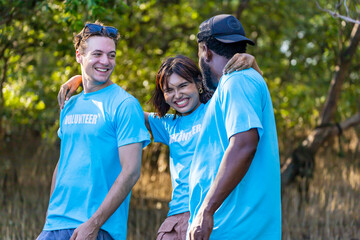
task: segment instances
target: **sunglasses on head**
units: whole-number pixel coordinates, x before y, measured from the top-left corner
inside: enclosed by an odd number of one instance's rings
[[[85,29],[84,33],[102,33],[103,29],[105,29],[107,35],[113,38],[117,38],[117,36],[118,30],[116,28],[108,26],[103,26],[96,24],[95,24],[90,23],[85,25]]]

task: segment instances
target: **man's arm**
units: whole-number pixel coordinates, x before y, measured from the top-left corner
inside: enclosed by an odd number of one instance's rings
[[[221,162],[217,175],[206,196],[190,228],[190,240],[205,239],[209,239],[213,226],[213,216],[215,212],[233,190],[240,182],[248,171],[256,151],[259,138],[257,129],[250,129],[249,131],[243,132],[233,135],[230,139],[228,148],[226,150]]]
[[[74,232],[70,240],[91,239],[96,239],[99,229],[116,210],[121,204],[128,195],[140,176],[141,161],[142,151],[142,143],[135,143],[119,147],[119,156],[122,169],[119,175],[112,186],[101,205],[88,221],[79,226]]]
[[[57,176],[59,161],[59,159],[54,170],[51,184],[50,195],[50,199],[52,195],[54,190]]]
[[[50,199],[52,195],[54,190],[57,176],[59,161],[59,159],[54,170],[51,184],[50,193]],[[47,215],[47,211],[46,214],[45,220],[46,222]],[[50,200],[49,201],[50,203]]]

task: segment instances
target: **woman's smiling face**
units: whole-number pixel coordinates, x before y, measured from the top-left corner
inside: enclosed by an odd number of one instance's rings
[[[195,83],[194,82],[190,82],[181,77],[178,74],[174,73],[168,78],[167,87],[164,83],[163,89],[165,101],[169,105],[184,116],[188,115],[194,111],[201,104],[199,96],[199,92]]]

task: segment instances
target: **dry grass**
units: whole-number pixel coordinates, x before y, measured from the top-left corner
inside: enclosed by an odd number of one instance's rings
[[[309,188],[306,192],[306,181],[299,179],[299,184],[295,184],[286,188],[283,193],[282,205],[283,223],[283,240],[294,239],[335,239],[360,239],[360,209],[359,205],[360,193],[360,154],[353,150],[349,150],[344,157],[340,157],[332,150],[326,150],[319,153],[316,159],[316,168],[313,179],[309,180]],[[40,160],[33,157],[28,161],[22,160],[22,165],[17,166],[19,173],[18,184],[11,185],[7,184],[7,188],[1,190],[0,199],[6,202],[0,203],[0,239],[35,239],[40,232],[44,223],[44,217],[48,202],[50,177],[56,160],[49,162],[48,158]],[[155,239],[156,232],[162,220],[166,217],[171,190],[170,178],[168,172],[150,173],[147,169],[143,169],[142,176],[133,191],[128,226],[128,240]],[[34,171],[34,161],[40,162]],[[55,157],[57,151],[50,150]],[[4,183],[0,179],[0,184]]]
[[[332,151],[328,151],[317,157],[317,165],[314,177],[309,183],[309,188],[306,192],[306,180],[300,180],[299,186],[291,186],[284,190],[282,201],[283,213],[283,239],[356,239],[360,239],[360,209],[359,205],[360,193],[360,163],[359,159],[353,159],[354,154],[350,154],[344,158],[337,157]]]

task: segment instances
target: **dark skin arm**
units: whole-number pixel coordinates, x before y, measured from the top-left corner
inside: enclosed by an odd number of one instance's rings
[[[248,131],[233,135],[230,139],[228,148],[226,150],[221,162],[217,175],[206,196],[190,228],[189,237],[190,235],[190,240],[208,240],[213,228],[213,216],[215,212],[243,178],[247,172],[250,166],[256,151],[259,138],[257,129],[251,129]]]

